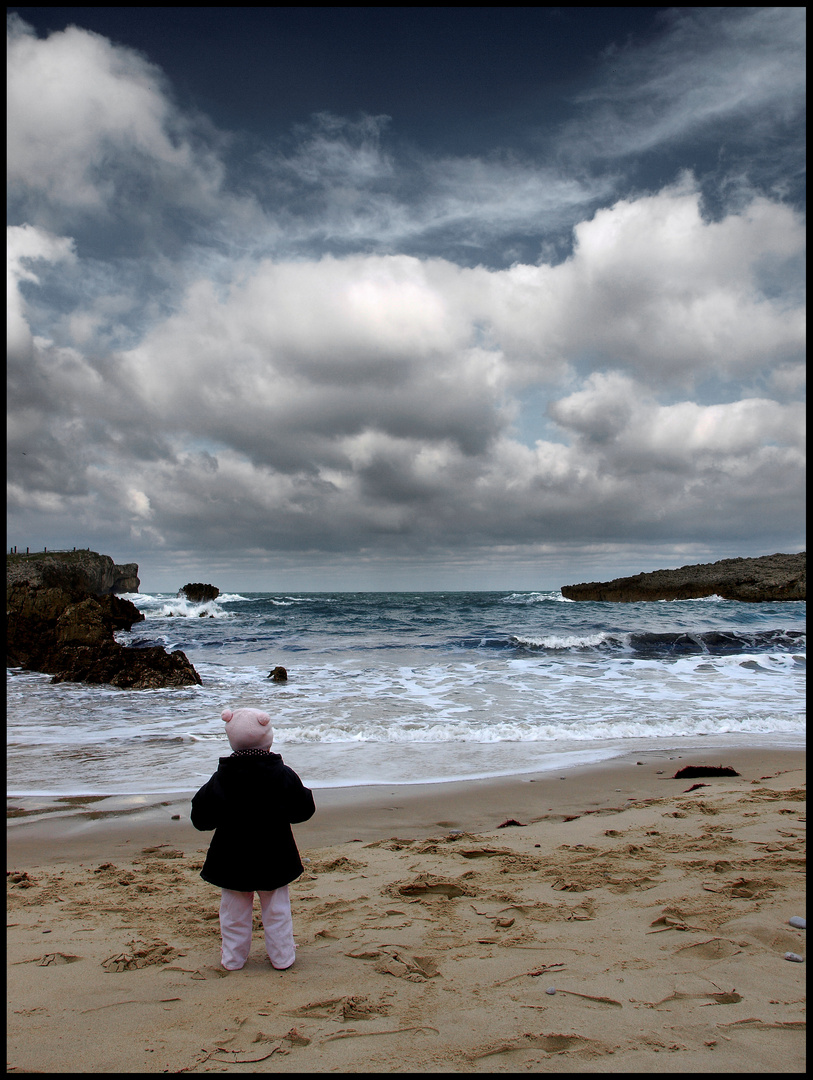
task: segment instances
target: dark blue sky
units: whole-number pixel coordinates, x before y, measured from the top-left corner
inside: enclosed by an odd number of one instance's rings
[[[596,188],[589,205],[671,183],[687,168],[694,173],[708,215],[720,215],[729,201],[732,181],[767,194],[781,187],[782,197],[800,208],[804,201],[803,112],[776,108],[757,117],[725,101],[722,110],[701,100],[691,123],[690,70],[673,86],[658,77],[674,66],[682,34],[699,64],[724,76],[728,59],[758,82],[760,72],[744,70],[752,44],[735,31],[727,48],[715,9],[695,9],[694,31],[680,28],[681,8],[348,8],[32,7],[16,9],[42,38],[74,24],[136,51],[159,69],[163,92],[189,117],[199,118],[198,138],[215,138],[204,126],[209,120],[220,132],[223,159],[235,167],[224,182],[265,198],[258,175],[268,151],[289,152],[316,115],[327,114],[351,122],[362,117],[380,118],[380,143],[406,163],[413,157],[447,155],[560,167]],[[455,252],[459,261],[500,265],[518,257],[535,260],[543,237],[558,245],[559,257],[570,252],[572,215],[514,229],[504,250],[485,250],[465,237]],[[634,139],[636,130],[646,131],[672,103],[685,111],[667,137]],[[436,243],[404,243],[400,249],[418,255],[434,254],[455,240],[446,233]],[[120,236],[123,247],[139,243],[129,229]],[[739,93],[722,79],[721,97]],[[115,243],[117,234],[107,226],[106,239]],[[346,250],[327,241],[324,250]],[[777,48],[767,37],[768,54]]]
[[[154,587],[220,565],[224,587],[250,588],[259,567],[272,567],[294,587],[530,587],[804,546],[804,407],[805,11],[794,8],[117,8],[12,8],[9,20],[9,533],[12,544],[94,547],[147,568]]]
[[[316,112],[388,114],[405,137],[464,153],[479,151],[485,142],[525,135],[528,125],[555,123],[568,108],[568,98],[590,80],[618,45],[646,43],[662,24],[666,9],[642,7],[590,8],[514,8],[160,7],[29,7],[15,9],[42,35],[76,24],[140,51],[169,74],[180,105],[202,109],[226,130],[247,129],[262,137],[281,135]]]

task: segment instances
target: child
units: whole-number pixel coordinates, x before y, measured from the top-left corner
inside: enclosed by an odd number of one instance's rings
[[[253,708],[226,709],[222,715],[233,754],[220,758],[217,771],[192,799],[191,822],[197,830],[215,830],[200,876],[207,882],[221,887],[220,923],[222,943],[221,964],[228,970],[242,969],[250,952],[254,893],[259,893],[267,954],[274,969],[285,970],[294,964],[295,950],[288,884],[300,876],[304,870],[290,824],[307,820],[316,812],[313,796],[293,770],[284,764],[281,755],[270,752],[273,736],[269,715]]]

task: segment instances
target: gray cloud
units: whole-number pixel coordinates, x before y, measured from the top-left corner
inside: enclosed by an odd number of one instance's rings
[[[690,172],[657,190],[612,195],[615,178],[566,171],[560,162],[503,155],[437,159],[387,140],[393,125],[383,117],[340,118],[324,113],[257,157],[247,183],[237,184],[228,139],[181,114],[161,73],[142,56],[75,27],[40,41],[15,18],[10,29],[10,189],[18,217],[9,230],[9,509],[13,526],[50,537],[102,537],[126,557],[199,551],[212,561],[300,553],[302,558],[361,557],[516,560],[590,546],[749,544],[749,549],[801,542],[804,469],[804,224],[800,214],[776,197],[754,194],[709,217],[698,180]],[[771,73],[792,17],[746,15],[737,9],[717,49],[688,47],[707,15],[674,15],[670,32],[651,48],[621,52],[602,99],[620,109],[601,152],[618,157],[647,91],[655,114],[645,140],[689,137],[693,78],[709,115],[794,114],[798,77]],[[105,254],[100,239],[108,222],[149,242],[150,256]],[[770,87],[751,86],[745,57],[757,51],[759,26],[771,45],[757,70]],[[729,60],[717,80],[701,81],[726,47]],[[524,400],[544,403],[529,435]],[[579,136],[586,147],[598,128],[585,121]],[[537,256],[506,260],[518,235],[519,248]]]

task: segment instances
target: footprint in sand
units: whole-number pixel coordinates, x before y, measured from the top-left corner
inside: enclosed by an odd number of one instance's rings
[[[707,1005],[719,1005],[736,1004],[742,1001],[743,997],[734,991],[730,992],[712,993],[704,992],[696,993],[676,992],[656,1002],[642,1002],[646,1008],[657,1009],[663,1006],[667,1007],[672,1005],[690,1001],[705,1000]]]
[[[184,852],[180,850],[171,848],[167,845],[156,845],[158,846],[148,847],[141,850],[141,855],[152,855],[158,859],[181,859],[185,858]],[[136,859],[136,863],[142,860]]]
[[[683,931],[694,931],[707,932],[708,928],[688,923],[678,908],[669,907],[664,909],[659,917],[650,923],[650,927],[656,928],[646,933],[659,933],[670,930]]]
[[[798,949],[800,939],[798,934],[794,934],[791,930],[776,926],[768,918],[756,916],[748,918],[729,921],[726,927],[727,931],[744,937],[774,952]]]
[[[421,899],[427,897],[442,896],[448,898],[476,895],[471,888],[460,884],[427,874],[419,876],[414,882],[396,882],[386,888],[385,891],[395,896],[413,896]]]
[[[332,860],[321,862],[315,861],[311,862],[309,869],[313,874],[358,872],[366,869],[367,864],[354,860],[348,858],[343,855]]]
[[[685,954],[691,957],[700,959],[715,960],[726,958],[739,953],[743,950],[733,942],[723,938],[713,938],[706,941],[680,947],[674,951],[674,955]]]
[[[10,887],[14,887],[23,889],[36,887],[38,883],[36,879],[31,878],[27,872],[14,870],[12,871],[7,871],[7,883]]]
[[[732,898],[751,899],[764,899],[778,888],[778,883],[768,879],[746,879],[741,877],[735,881],[723,883],[703,882],[701,887],[706,891],[727,894]]]
[[[399,949],[372,946],[355,950],[344,954],[350,958],[367,960],[378,959],[378,963],[374,965],[374,970],[383,974],[388,974],[414,982],[422,982],[440,975],[436,962],[432,957],[409,955]]]
[[[334,998],[321,1001],[311,1002],[294,1010],[290,1011],[288,1015],[307,1018],[322,1019],[362,1020],[381,1015],[387,1015],[392,1007],[388,1004],[371,1002],[365,995],[354,995],[346,997]]]
[[[421,956],[410,956],[403,952],[387,952],[383,949],[384,958],[375,967],[376,971],[383,974],[389,974],[413,982],[423,982],[440,975],[436,963],[431,957]]]
[[[538,1035],[527,1034],[518,1039],[469,1055],[471,1060],[478,1060],[486,1057],[523,1050],[541,1050],[547,1053],[556,1054],[578,1051],[599,1051],[604,1049],[603,1044],[591,1039],[573,1033],[567,1034],[553,1033],[547,1034],[543,1033]]]
[[[344,900],[336,899],[324,901],[306,912],[306,916],[321,916],[331,914],[340,914],[349,911],[357,911],[357,905]]]
[[[82,957],[74,955],[56,952],[47,954],[40,958],[32,962],[37,964],[37,966],[49,966],[74,963],[82,959]]]
[[[513,856],[514,854],[510,849],[504,848],[480,847],[482,848],[456,848],[454,854],[460,855],[467,859],[484,858],[500,856]]]
[[[165,942],[144,943],[132,942],[129,952],[123,952],[110,957],[101,963],[106,972],[110,973],[133,970],[157,964],[166,964],[184,954]]]

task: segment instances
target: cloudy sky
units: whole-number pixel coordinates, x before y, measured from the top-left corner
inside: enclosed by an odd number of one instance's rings
[[[540,589],[665,567],[804,548],[804,8],[46,8],[24,7],[8,17],[8,543],[22,549],[88,547],[140,565],[142,589],[173,591],[188,580],[212,581],[222,589]]]

